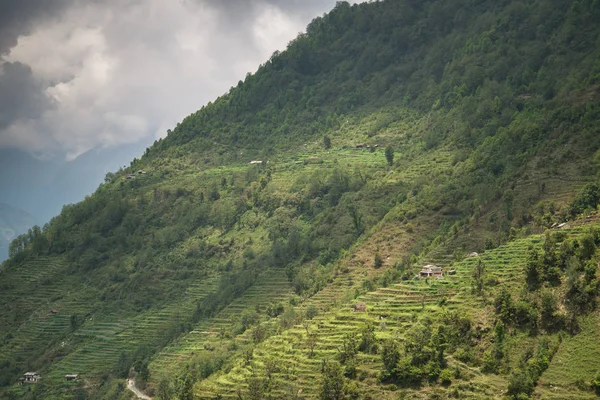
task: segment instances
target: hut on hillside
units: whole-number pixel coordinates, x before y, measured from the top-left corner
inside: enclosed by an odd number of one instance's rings
[[[23,382],[31,383],[35,383],[40,381],[41,379],[41,375],[36,372],[28,372],[24,374],[23,379],[24,377]]]
[[[419,277],[424,278],[436,278],[438,279],[443,278],[443,272],[441,267],[433,265],[427,265],[422,267],[421,271],[419,273]]]
[[[354,307],[354,311],[357,312],[366,312],[366,310],[367,308],[365,303],[356,303]]]

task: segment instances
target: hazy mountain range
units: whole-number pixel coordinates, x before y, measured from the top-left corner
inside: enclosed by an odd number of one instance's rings
[[[135,157],[140,157],[146,144],[137,143],[113,148],[93,149],[70,161],[56,158],[50,159],[39,159],[19,150],[7,149],[0,149],[0,261],[6,259],[9,241],[17,235],[24,233],[35,224],[42,225],[61,212],[63,205],[81,201],[85,196],[93,193],[102,182],[107,172],[115,171]]]

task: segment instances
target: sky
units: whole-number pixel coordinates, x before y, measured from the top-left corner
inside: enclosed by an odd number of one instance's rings
[[[0,148],[22,151],[39,159],[57,159],[70,161],[92,149],[108,149],[135,143],[151,143],[172,128],[187,115],[224,93],[269,58],[275,50],[282,50],[315,17],[334,8],[335,0],[21,0],[0,0]]]

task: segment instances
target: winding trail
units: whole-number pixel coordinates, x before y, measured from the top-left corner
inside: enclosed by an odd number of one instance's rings
[[[133,379],[127,379],[127,388],[136,395],[138,399],[147,400],[152,400],[152,398],[146,395],[135,386],[135,380]]]

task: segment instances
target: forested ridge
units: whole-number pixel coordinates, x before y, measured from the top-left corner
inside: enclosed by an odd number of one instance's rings
[[[593,343],[598,289],[598,220],[600,156],[600,2],[596,0],[562,1],[426,1],[398,0],[351,5],[340,1],[331,12],[313,20],[302,34],[222,96],[186,118],[126,168],[107,175],[105,183],[81,203],[65,206],[59,216],[12,241],[9,260],[0,267],[1,298],[6,307],[0,311],[0,394],[12,398],[129,398],[122,379],[132,374],[155,398],[394,398],[395,390],[412,397],[449,396],[474,398],[552,396],[549,385],[586,397],[600,386],[596,364],[571,358],[578,339]],[[441,283],[412,279],[428,261],[455,272]],[[556,381],[555,354],[582,374]],[[22,387],[15,380],[26,370],[39,370],[45,377],[40,384]],[[80,373],[82,380],[65,383],[63,374]]]

